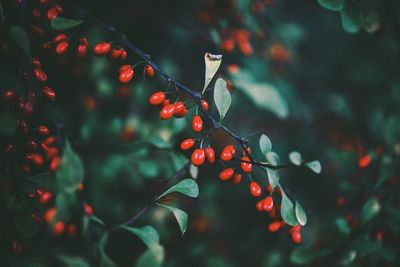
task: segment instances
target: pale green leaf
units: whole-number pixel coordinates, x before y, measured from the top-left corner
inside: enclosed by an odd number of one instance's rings
[[[188,223],[188,214],[185,212],[177,208],[170,206],[157,203],[157,205],[158,205],[167,209],[171,211],[174,215],[179,225],[182,235],[186,232],[187,227]]]
[[[308,162],[304,164],[306,166],[314,172],[318,174],[321,173],[322,167],[321,168],[321,163],[317,160],[309,162]]]
[[[161,266],[163,261],[164,261],[165,255],[164,248],[160,245],[155,245],[143,253],[139,258],[135,266],[138,267],[159,267]]]
[[[199,193],[199,189],[197,183],[192,179],[185,179],[176,184],[167,190],[155,199],[157,200],[168,194],[175,192],[178,192],[188,196],[194,198],[198,197]]]
[[[222,79],[220,78],[219,77],[215,83],[214,90],[214,101],[218,110],[220,117],[221,122],[224,118],[231,104],[231,96],[229,91],[227,88],[226,82]]]
[[[295,212],[297,220],[301,226],[302,226],[306,225],[307,221],[307,216],[305,211],[298,201],[296,201],[295,206]]]
[[[366,222],[370,220],[376,216],[380,211],[381,210],[381,206],[377,198],[371,198],[364,204],[361,215],[362,217],[363,222]]]
[[[262,134],[260,138],[259,143],[260,149],[263,154],[268,154],[266,153],[271,152],[272,148],[272,144],[268,136],[264,134]]]
[[[297,166],[301,165],[302,161],[302,157],[300,153],[296,151],[294,151],[289,154],[289,158],[290,162]]]
[[[325,8],[332,11],[339,11],[343,9],[344,4],[344,0],[317,0],[320,5]]]
[[[157,231],[154,227],[150,226],[146,226],[139,228],[137,228],[129,226],[124,225],[124,226],[119,227],[126,230],[136,235],[137,236],[150,248],[159,244],[159,235]]]
[[[204,93],[207,88],[207,87],[211,81],[218,70],[222,61],[222,55],[214,55],[209,53],[205,53],[204,57],[205,63],[205,78],[203,90],[202,92]]]
[[[288,224],[292,226],[294,226],[298,224],[298,221],[297,221],[293,203],[292,202],[286,195],[282,188],[282,192],[281,211],[281,215],[283,220]]]
[[[346,0],[344,6],[344,7],[340,12],[342,24],[344,30],[349,33],[356,33],[362,28],[363,24],[363,14],[361,9],[355,0]]]

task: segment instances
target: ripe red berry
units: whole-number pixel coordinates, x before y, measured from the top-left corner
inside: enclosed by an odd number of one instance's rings
[[[36,166],[40,166],[43,165],[44,161],[42,156],[39,154],[35,154],[32,160],[33,160],[33,162]]]
[[[110,53],[110,57],[113,59],[118,59],[120,56],[123,50],[119,48],[112,48]]]
[[[211,164],[214,164],[215,162],[215,153],[213,148],[209,146],[205,148],[205,153],[207,161]]]
[[[263,200],[259,200],[256,204],[256,209],[259,211],[263,211]]]
[[[237,173],[233,176],[232,182],[233,181],[234,184],[239,184],[241,182],[242,176],[241,174]]]
[[[185,116],[188,112],[188,111],[185,105],[182,101],[179,101],[175,103],[175,109],[174,116],[177,118],[181,118]]]
[[[199,148],[193,151],[191,158],[191,162],[196,166],[199,166],[203,164],[205,160],[205,153],[203,149]]]
[[[263,210],[267,211],[271,211],[273,209],[273,205],[274,205],[272,197],[269,196],[267,197],[263,200]]]
[[[54,195],[50,192],[42,192],[44,193],[40,194],[39,203],[43,205],[47,204],[52,198],[53,196]]]
[[[249,186],[250,191],[251,195],[255,196],[253,197],[257,197],[261,196],[262,192],[261,193],[261,188],[257,182],[251,182]]]
[[[93,215],[93,211],[92,206],[86,203],[84,205],[84,209],[85,213],[87,216],[91,216]]]
[[[51,100],[55,100],[56,96],[55,92],[48,86],[46,86],[42,88],[42,93],[47,99]]]
[[[250,161],[249,157],[245,156],[243,158],[242,156],[242,161],[246,161],[245,162],[241,162],[241,167],[243,171],[243,172],[250,173],[252,170],[252,164],[248,162],[250,162]]]
[[[150,78],[153,77],[155,72],[153,67],[150,65],[146,65],[145,70],[145,72],[146,76]]]
[[[82,44],[78,45],[77,49],[77,53],[78,57],[82,58],[86,56],[87,54],[87,46]]]
[[[194,132],[201,132],[203,128],[203,123],[202,119],[199,115],[195,115],[192,120],[192,128]]]
[[[206,102],[203,98],[200,102],[200,103],[205,110],[208,110],[209,108],[209,104],[207,102],[207,100]]]
[[[44,214],[43,219],[44,217],[45,222],[50,223],[51,223],[57,212],[56,208],[53,207],[53,208],[48,209]]]
[[[365,168],[369,166],[372,160],[372,158],[369,154],[365,155],[360,158],[358,164],[360,169],[361,168]]]
[[[56,44],[62,41],[63,41],[67,40],[67,36],[63,33],[61,33],[57,35],[53,38],[53,43]]]
[[[11,90],[8,90],[4,92],[3,97],[5,100],[10,100],[14,98],[15,96],[15,92]]]
[[[123,49],[120,55],[120,59],[123,60],[125,60],[127,58],[127,54],[126,50]]]
[[[64,232],[65,228],[65,224],[63,222],[59,221],[56,223],[55,224],[53,228],[53,234],[57,236],[61,235]]]
[[[219,179],[223,181],[229,180],[233,175],[234,174],[234,170],[231,168],[227,168],[222,171],[221,171],[219,175]]]
[[[268,225],[268,230],[271,232],[276,232],[280,229],[282,225],[280,221],[275,221],[273,222]]]
[[[61,12],[55,7],[51,7],[48,11],[47,14],[47,18],[48,20],[52,20],[58,17]]]
[[[183,150],[187,150],[191,148],[192,148],[195,143],[195,140],[191,138],[189,138],[184,140],[183,140],[180,145],[180,148]]]
[[[295,231],[291,233],[291,237],[292,241],[296,244],[300,244],[302,240],[301,233],[299,231]]]
[[[61,158],[59,157],[54,157],[50,164],[49,169],[54,172],[55,171],[56,171],[59,164],[61,160]]]
[[[152,105],[159,105],[163,103],[165,101],[166,97],[165,93],[160,91],[158,92],[157,92],[151,95],[149,99],[149,103]]]
[[[107,42],[102,42],[104,43],[99,43],[94,46],[93,50],[94,54],[99,56],[108,54],[110,52],[111,48],[111,44]]]
[[[164,120],[166,120],[170,118],[174,115],[175,107],[176,106],[172,104],[168,104],[162,108],[160,112],[160,118]]]
[[[67,50],[69,45],[68,42],[64,41],[63,41],[59,43],[58,43],[55,49],[56,54],[60,54],[58,55],[64,54]]]
[[[39,126],[37,129],[39,134],[43,136],[48,135],[49,133],[49,129],[45,126]]]
[[[47,80],[47,76],[41,69],[35,68],[34,71],[35,75],[38,80],[42,82],[46,82]]]
[[[120,71],[119,77],[119,81],[122,83],[126,83],[130,82],[134,75],[134,70],[131,68],[129,68],[125,70],[121,72]]]
[[[224,161],[228,161],[232,159],[233,157],[232,151],[230,149],[224,148],[221,154],[221,159]]]

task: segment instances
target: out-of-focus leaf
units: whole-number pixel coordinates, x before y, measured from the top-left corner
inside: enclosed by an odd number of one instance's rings
[[[298,265],[302,265],[309,264],[316,260],[321,254],[321,252],[315,250],[310,248],[300,247],[298,247],[291,253],[290,258],[291,263]]]
[[[142,160],[138,162],[138,172],[147,177],[154,177],[158,175],[159,171],[159,165],[155,162],[151,160]]]
[[[340,12],[342,24],[344,30],[349,33],[356,33],[362,28],[363,24],[363,14],[361,9],[357,2],[353,0],[346,0],[344,4],[344,7]]]
[[[347,221],[342,218],[339,218],[335,220],[335,223],[340,232],[345,234],[349,234],[351,231],[351,229],[348,224]]]
[[[274,166],[275,166],[279,165],[280,161],[280,159],[277,153],[276,153],[272,151],[266,154],[266,158],[269,163]]]
[[[156,148],[163,149],[167,149],[172,147],[170,143],[168,143],[161,138],[162,137],[156,136],[151,136],[145,140],[152,145],[156,147]]]
[[[194,198],[198,197],[199,193],[199,189],[197,183],[192,179],[185,179],[176,184],[167,190],[159,196],[158,196],[156,200],[157,200],[170,193],[177,192],[181,193],[190,197]]]
[[[301,226],[302,226],[306,225],[307,221],[307,216],[305,211],[298,201],[296,201],[295,204],[295,212],[297,220]]]
[[[332,11],[339,11],[343,9],[344,5],[344,0],[317,0],[320,5],[325,8]]]
[[[52,20],[51,21],[51,27],[54,29],[59,30],[63,30],[75,27],[83,23],[83,20],[76,20],[60,17],[58,17]]]
[[[369,240],[364,237],[361,237],[354,241],[348,246],[354,249],[360,254],[364,254],[364,255],[373,253],[377,252],[380,248],[380,246],[379,242],[373,242]]]
[[[340,264],[343,265],[348,265],[352,263],[355,259],[357,255],[357,251],[353,250],[346,250],[342,256],[341,256],[340,260]]]
[[[31,56],[31,52],[29,40],[28,36],[26,32],[22,27],[18,26],[12,26],[10,29],[10,34],[11,36],[17,44],[24,52],[28,57],[30,60]]]
[[[108,238],[108,234],[109,233],[105,232],[98,243],[98,249],[100,256],[100,262],[101,260],[100,266],[103,267],[117,267],[117,266],[114,262],[107,254],[105,250],[107,244]]]
[[[296,151],[294,151],[289,154],[289,158],[290,162],[297,166],[301,165],[302,161],[302,157],[300,153]]]
[[[171,211],[174,215],[179,225],[182,235],[183,236],[186,231],[188,223],[188,214],[185,212],[175,207],[170,206],[157,203],[157,205],[158,205],[167,209]]]
[[[222,55],[214,55],[209,53],[205,53],[204,57],[205,63],[205,78],[203,90],[202,92],[204,93],[215,74],[218,70],[222,61]]]
[[[298,224],[296,217],[294,206],[292,202],[286,195],[282,188],[282,192],[281,211],[281,215],[283,220],[288,224],[292,226],[294,226]]]
[[[164,248],[160,245],[155,245],[143,253],[138,260],[135,266],[138,267],[159,267],[161,266],[165,256],[164,253]]]
[[[362,215],[362,218],[363,222],[366,222],[370,220],[376,216],[380,211],[381,207],[380,204],[376,198],[371,198],[364,204],[361,215]]]
[[[64,151],[56,172],[56,176],[57,184],[59,189],[65,191],[72,191],[77,188],[78,184],[82,182],[84,174],[84,169],[83,164],[80,158],[72,149],[69,142],[67,140]]]
[[[267,135],[263,134],[264,135],[261,135],[259,142],[261,152],[265,155],[269,152],[271,152],[272,148],[272,144],[270,140]]]
[[[83,258],[75,256],[65,255],[56,255],[57,259],[61,262],[61,267],[90,267],[90,264]]]
[[[322,170],[321,163],[317,160],[309,162],[308,162],[304,164],[306,166],[314,172],[318,174],[320,174]]]
[[[126,230],[134,234],[140,238],[149,248],[159,245],[159,235],[157,231],[154,227],[150,226],[146,226],[139,228],[137,228],[129,226],[121,226],[121,228]]]
[[[222,79],[220,78],[219,77],[215,83],[214,90],[214,101],[218,110],[220,117],[221,122],[224,118],[231,104],[231,96],[229,91],[227,88],[226,82]]]
[[[198,177],[199,172],[199,168],[196,166],[192,164],[190,164],[189,172],[192,178],[195,179]]]
[[[279,186],[279,173],[277,171],[266,168],[268,175],[268,179],[269,183],[273,189],[277,186]]]

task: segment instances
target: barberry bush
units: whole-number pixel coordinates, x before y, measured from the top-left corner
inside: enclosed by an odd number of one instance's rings
[[[258,266],[397,266],[400,228],[399,169],[399,53],[400,5],[394,0],[380,2],[348,0],[284,1],[275,0],[165,1],[80,2],[69,0],[0,0],[0,200],[1,266]]]

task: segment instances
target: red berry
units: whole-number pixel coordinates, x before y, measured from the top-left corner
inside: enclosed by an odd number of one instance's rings
[[[251,195],[255,196],[253,197],[257,197],[261,196],[262,192],[261,193],[261,188],[258,183],[254,182],[251,182],[249,186],[250,191]]]
[[[276,232],[280,229],[282,225],[280,221],[275,221],[273,222],[268,225],[268,230],[271,232]]]
[[[123,71],[119,74],[119,81],[122,83],[126,83],[130,82],[134,75],[134,70],[132,68],[128,68],[130,69],[127,69]]]
[[[42,156],[39,154],[35,154],[33,158],[33,162],[36,166],[40,166],[43,165],[44,161]]]
[[[295,231],[291,233],[291,237],[292,241],[296,244],[300,244],[302,240],[301,233],[299,231]]]
[[[271,211],[273,209],[273,205],[274,205],[272,197],[269,196],[267,197],[263,200],[263,210],[267,211]]]
[[[214,164],[215,162],[215,153],[213,148],[211,147],[206,147],[205,149],[205,153],[207,161],[211,164]]]
[[[49,146],[55,143],[56,142],[56,138],[53,136],[49,136],[51,137],[46,138],[44,142],[43,143],[48,146]]]
[[[92,206],[86,203],[84,205],[84,209],[85,213],[87,216],[91,216],[93,215],[93,211]]]
[[[41,68],[41,63],[39,59],[37,58],[33,58],[32,61],[33,66],[36,68]]]
[[[163,103],[165,101],[166,97],[165,93],[160,91],[158,92],[157,92],[151,95],[149,99],[149,103],[152,105],[159,105]]]
[[[38,146],[36,141],[32,140],[29,140],[26,145],[27,145],[28,150],[30,151],[34,151],[36,150]]]
[[[41,69],[35,68],[34,71],[36,77],[39,81],[43,82],[47,81],[47,76]]]
[[[69,237],[72,237],[76,235],[77,229],[75,225],[73,224],[69,224],[67,227],[67,233]]]
[[[192,128],[194,132],[201,132],[203,128],[203,122],[200,116],[199,115],[195,115],[192,120]]]
[[[47,18],[48,20],[52,20],[58,17],[58,16],[61,12],[56,8],[55,7],[51,7],[48,11],[47,14]]]
[[[179,101],[175,103],[175,108],[174,115],[179,114],[184,110],[186,109],[186,107],[182,101]]]
[[[241,162],[241,167],[244,172],[249,173],[252,171],[252,164],[248,162],[250,162],[250,161],[249,157],[245,156],[243,158],[242,156],[242,161],[247,161],[245,162]]]
[[[221,159],[224,161],[228,161],[232,159],[233,157],[232,151],[228,149],[225,148],[225,150],[224,148],[221,154]]]
[[[14,98],[15,96],[15,92],[11,90],[6,90],[8,91],[4,92],[3,97],[5,100],[9,100]]]
[[[50,164],[49,169],[54,172],[54,170],[55,172],[61,160],[61,158],[60,157],[57,157],[53,158],[53,159]]]
[[[53,43],[57,44],[58,43],[62,41],[63,41],[67,40],[67,36],[63,33],[56,35],[53,39]]]
[[[94,54],[99,56],[108,54],[110,52],[111,48],[111,44],[107,42],[102,42],[104,43],[99,43],[94,46],[93,50]]]
[[[175,107],[176,106],[172,104],[168,104],[162,108],[160,112],[160,118],[164,120],[166,120],[170,118],[174,115]]]
[[[360,158],[358,164],[360,169],[361,168],[365,168],[369,166],[372,160],[372,158],[369,154],[365,155]]]
[[[271,193],[273,190],[272,186],[269,184],[268,184],[265,189],[267,193]]]
[[[153,77],[155,72],[153,67],[151,65],[147,65],[145,68],[145,72],[146,76],[151,78],[152,77]]]
[[[77,53],[78,57],[82,58],[86,56],[87,54],[87,46],[82,44],[78,45],[77,49]]]
[[[263,211],[263,200],[259,200],[261,201],[258,201],[256,205],[256,209],[259,211]]]
[[[241,174],[237,173],[233,176],[233,183],[235,184],[239,184],[241,182],[242,176]]]
[[[65,224],[63,222],[59,221],[56,223],[55,224],[53,228],[53,234],[57,236],[61,235],[64,232],[65,228]]]
[[[183,150],[187,150],[191,148],[192,148],[195,143],[195,140],[191,138],[189,138],[184,140],[183,140],[180,145],[180,148]]]
[[[55,100],[56,96],[55,92],[48,86],[46,86],[42,88],[42,93],[47,99],[51,100]]]
[[[206,111],[209,109],[209,104],[207,102],[207,100],[206,102],[203,98],[200,102],[200,103],[202,106]]]
[[[127,54],[126,50],[123,49],[120,55],[120,59],[123,60],[125,60],[127,58]]]
[[[44,214],[43,219],[44,217],[44,219],[47,223],[51,223],[57,212],[56,208],[53,207],[53,208],[48,209]]]
[[[191,158],[191,162],[196,166],[199,166],[203,164],[205,160],[205,153],[203,149],[199,148],[193,151]]]
[[[118,59],[120,56],[122,52],[122,49],[118,48],[114,48],[111,50],[110,57],[113,59]]]
[[[219,175],[219,179],[223,181],[229,180],[233,175],[234,174],[234,170],[231,168],[227,168],[222,171],[221,171]]]
[[[45,126],[39,126],[38,129],[37,128],[39,134],[43,136],[48,135],[49,133],[49,129]]]
[[[53,196],[54,195],[50,192],[45,192],[41,194],[40,193],[39,203],[43,205],[47,204],[52,198]]]

